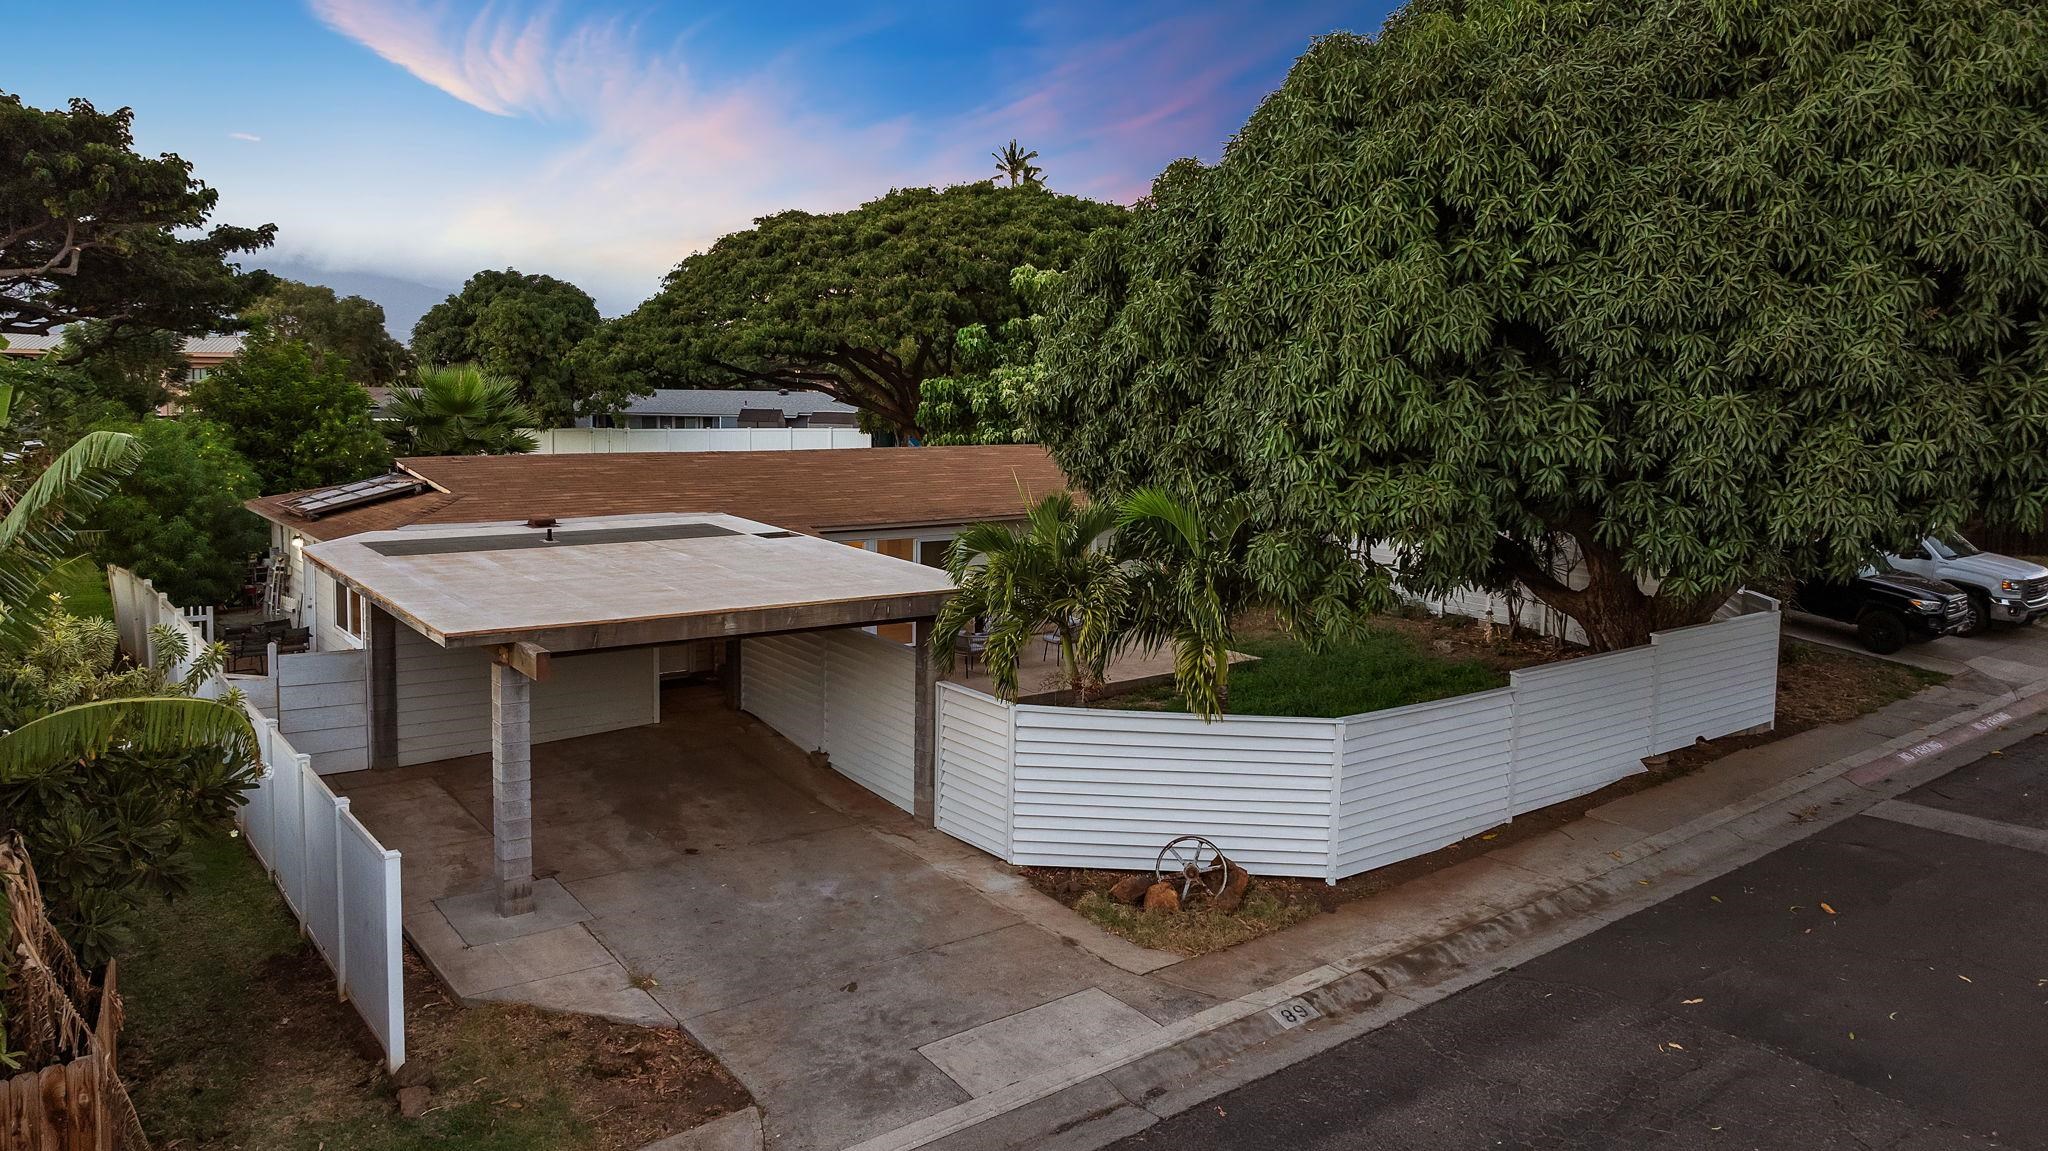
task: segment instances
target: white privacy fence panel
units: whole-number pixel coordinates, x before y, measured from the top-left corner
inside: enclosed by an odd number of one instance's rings
[[[1332,874],[1353,874],[1439,848],[1507,821],[1512,780],[1513,695],[1504,689],[1354,716],[1342,721],[1343,739]]]
[[[1179,835],[1204,835],[1232,858],[1265,875],[1326,876],[1338,721],[1273,717],[1232,717],[1206,724],[1192,715],[1019,705],[1011,709],[1014,729],[1012,861],[1022,864],[1116,868],[1150,868],[1162,844]]]
[[[261,778],[245,792],[238,820],[244,839],[272,875],[296,917],[336,975],[338,989],[364,1019],[384,1049],[388,1067],[394,1070],[404,1062],[400,853],[383,849],[318,775],[310,756],[249,698],[241,703],[255,731]],[[148,659],[148,628],[159,623],[185,628],[196,657],[201,637],[186,616],[145,581],[120,568],[107,569],[115,604],[117,629],[131,658]],[[236,681],[217,674],[200,692],[215,699],[227,695]],[[281,693],[308,686],[313,664],[304,664],[309,675],[296,684],[281,666],[274,685]]]
[[[936,748],[935,821],[938,828],[1000,858],[1010,858],[1011,761],[1013,728],[1008,705],[993,697],[952,683],[941,683],[937,695],[938,716]]]
[[[823,747],[833,768],[905,811],[914,811],[915,652],[909,647],[852,628],[824,632],[826,679]]]
[[[1150,868],[1161,845],[1178,834],[1203,834],[1256,873],[1338,879],[1436,850],[1532,810],[1586,794],[1644,769],[1643,757],[1774,722],[1779,617],[1774,601],[1744,593],[1742,616],[1656,635],[1649,646],[1518,670],[1503,689],[1332,720],[1233,716],[1208,724],[1181,714],[1011,705],[955,685],[941,685],[937,723],[938,827],[1016,864],[1131,869]]]
[[[311,756],[314,770],[322,775],[368,768],[367,654],[360,649],[323,652],[277,655],[272,673],[277,695],[271,712],[279,720],[280,730],[298,750]]]
[[[295,749],[273,721],[249,707],[265,768],[263,778],[247,794],[240,820],[244,836],[274,877],[292,910],[336,976],[337,987],[379,1039],[392,1070],[404,1063],[400,855],[383,848],[353,815],[346,798],[336,796],[314,770],[309,757]]]
[[[536,431],[537,454],[582,454],[632,452],[695,452],[720,451],[817,450],[871,447],[871,436],[855,428],[823,427],[815,428],[622,429],[565,428]]]
[[[1658,678],[1652,751],[1657,754],[1691,745],[1696,740],[1771,725],[1774,721],[1780,636],[1779,617],[1775,612],[1759,612],[1719,622],[1658,633],[1651,641],[1657,653]]]
[[[1514,671],[1510,675],[1514,706],[1514,784],[1510,812],[1517,815],[1589,792],[1646,768],[1641,761],[1650,751],[1655,648],[1643,647]]]
[[[394,629],[398,709],[396,720],[397,761],[402,766],[489,752],[490,744],[489,656],[481,648],[444,648],[402,624]],[[659,718],[658,652],[651,648],[555,656],[549,680],[532,685],[532,738],[537,744],[656,723]]]

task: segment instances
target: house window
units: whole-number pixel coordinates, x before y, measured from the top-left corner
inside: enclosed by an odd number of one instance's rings
[[[335,624],[339,629],[356,638],[363,636],[368,614],[367,600],[355,590],[337,582],[335,586],[334,612],[333,616]]]

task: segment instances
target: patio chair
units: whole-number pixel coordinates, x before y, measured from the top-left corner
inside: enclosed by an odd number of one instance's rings
[[[958,634],[953,642],[956,655],[962,662],[962,667],[968,674],[972,674],[976,663],[981,657],[986,648],[988,635],[984,632]]]
[[[277,642],[280,654],[295,654],[307,652],[310,648],[311,633],[309,628],[302,627],[288,629]]]

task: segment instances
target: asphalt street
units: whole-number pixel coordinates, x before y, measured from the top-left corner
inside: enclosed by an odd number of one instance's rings
[[[2037,736],[1971,763],[1930,784],[1353,1041],[1182,1113],[1116,1145],[1129,1151],[1547,1148],[1763,1149],[1791,1151],[2013,1147],[2048,1149],[2048,799],[2048,736]]]

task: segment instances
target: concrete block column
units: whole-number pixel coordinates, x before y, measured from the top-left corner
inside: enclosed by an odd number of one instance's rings
[[[494,662],[491,666],[494,873],[496,878],[497,914],[507,917],[530,913],[533,909],[533,865],[531,789],[531,681],[511,667]]]

